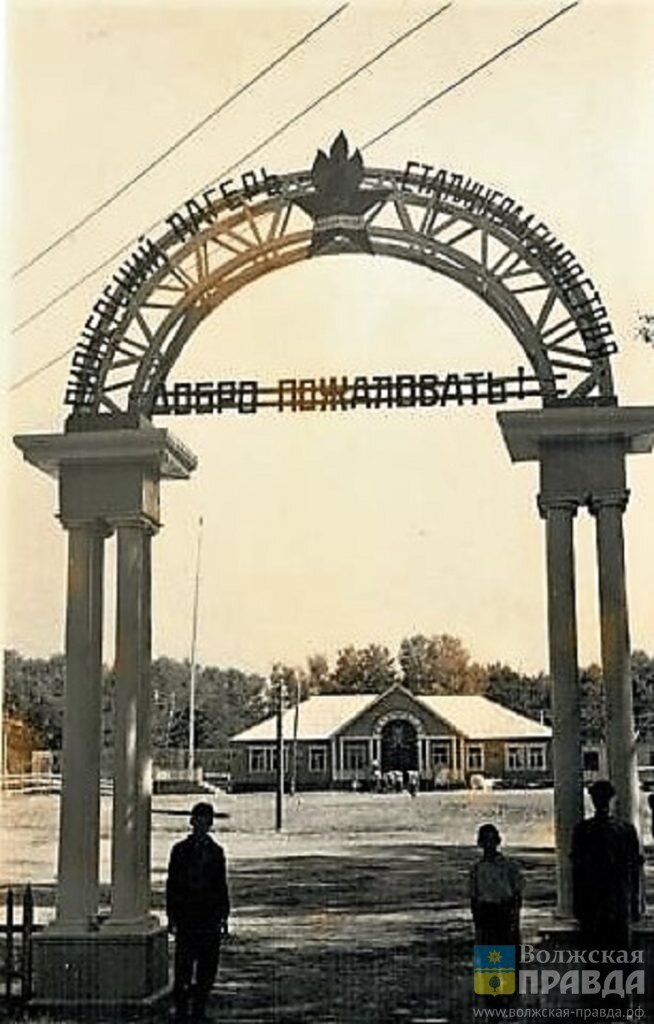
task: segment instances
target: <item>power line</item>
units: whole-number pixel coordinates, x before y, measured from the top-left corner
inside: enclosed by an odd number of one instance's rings
[[[390,51],[444,12],[453,4],[452,0],[409,29],[402,33],[375,55],[331,87],[285,122],[255,147],[241,156],[201,188],[196,190],[195,195],[199,194],[215,181],[221,179],[269,144],[319,105],[377,62]],[[47,312],[79,287],[106,267],[137,242],[143,235],[147,235],[159,226],[162,222],[159,218],[144,231],[124,244],[107,258],[87,272],[13,327],[11,333],[16,334]]]
[[[243,155],[234,163],[220,173],[219,178],[229,173],[256,154],[267,145],[326,100],[332,96],[380,60],[393,49],[415,33],[419,31],[441,14],[451,7],[453,0],[450,1],[397,37],[371,58],[331,87],[293,116],[253,148]]]
[[[341,13],[350,3],[346,2],[306,33],[217,106],[171,143],[167,148],[104,200],[94,207],[46,246],[15,270],[12,276],[17,277],[32,267],[78,230],[85,225],[146,176],[209,123],[273,70]]]
[[[77,346],[76,342],[45,363],[36,368],[12,384],[8,389],[10,393],[20,388],[27,383],[64,359],[74,351]]]
[[[463,84],[520,45],[528,39],[541,31],[557,19],[568,12],[579,4],[580,0],[575,0],[554,14],[538,25],[524,33],[509,44],[470,71],[423,102],[383,131],[378,134],[359,148],[364,150],[372,146],[406,123],[418,114]]]
[[[360,149],[367,149],[416,116],[425,109],[445,96],[538,33],[579,4],[580,0],[574,1],[520,36],[470,71],[414,108],[410,112],[365,143]],[[265,140],[218,176],[228,173],[253,154],[257,152],[321,102],[384,55],[390,49],[424,24],[418,23],[378,54],[310,104],[273,133]],[[114,253],[106,260],[79,279],[44,306],[14,328],[11,333],[15,333],[42,314],[110,263],[141,236],[136,237]],[[15,390],[69,355],[77,346],[73,345],[11,386],[10,391]],[[450,7],[449,3],[425,20],[430,20]],[[158,221],[144,233],[149,233],[162,222]]]

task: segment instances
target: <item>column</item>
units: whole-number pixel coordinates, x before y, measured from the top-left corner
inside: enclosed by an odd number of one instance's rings
[[[102,649],[104,537],[109,533],[102,522],[64,523],[68,533],[68,566],[66,634],[66,668],[62,784],[60,812],[57,915],[52,929],[65,932],[86,932],[97,927],[99,852]]]
[[[116,621],[114,761],[113,837],[112,848],[112,915],[106,927],[129,929],[149,923],[150,899],[150,828],[152,777],[150,732],[151,705],[150,682],[151,636],[151,572],[150,553],[153,525],[147,517],[135,517],[117,524],[117,598]]]
[[[573,524],[578,505],[575,500],[540,495],[539,507],[546,524],[549,661],[552,684],[553,715],[554,809],[557,868],[558,916],[572,916],[572,870],[570,858],[572,831],[583,816],[583,780],[580,736],[581,722],[578,670]]]
[[[630,664],[630,646],[625,576],[623,516],[628,500],[628,490],[618,490],[593,497],[590,504],[591,511],[596,519],[596,529],[601,627],[601,646],[606,708],[606,728],[609,777],[616,790],[616,815],[638,827],[638,790],[636,744],[634,725],[632,688]]]

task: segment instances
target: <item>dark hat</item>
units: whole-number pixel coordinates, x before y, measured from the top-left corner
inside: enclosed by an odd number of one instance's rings
[[[605,800],[609,800],[615,795],[615,791],[614,787],[610,781],[605,779],[601,779],[596,781],[588,787],[588,791],[593,799]]]
[[[477,840],[477,844],[481,845],[483,837],[487,835],[492,837],[496,840],[498,844],[501,842],[501,837],[499,831],[495,825],[491,823],[485,823],[479,827]]]
[[[203,801],[195,804],[192,809],[190,816],[191,820],[202,817],[209,818],[212,822],[214,818],[214,810],[211,804]]]

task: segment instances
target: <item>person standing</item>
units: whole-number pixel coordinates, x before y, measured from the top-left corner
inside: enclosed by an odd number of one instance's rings
[[[217,973],[221,942],[228,933],[230,906],[224,850],[209,835],[214,819],[213,807],[208,802],[200,802],[193,807],[190,815],[191,834],[172,847],[167,875],[166,900],[169,929],[175,936],[174,984],[173,991],[176,1016],[179,1021],[187,1021],[190,1008],[192,1021],[205,1021],[206,1003]],[[195,985],[191,984],[195,970]]]
[[[642,856],[637,832],[633,825],[615,818],[610,813],[610,804],[616,792],[609,780],[598,780],[588,788],[596,814],[576,825],[572,835],[573,911],[580,924],[582,944],[587,948],[622,949],[629,947],[631,923],[640,917],[640,891]]]
[[[501,836],[495,825],[487,822],[478,829],[477,845],[483,850],[483,855],[473,866],[470,876],[470,899],[475,931],[475,945],[517,945],[520,941],[520,913],[524,883],[522,873],[517,863],[500,853]]]

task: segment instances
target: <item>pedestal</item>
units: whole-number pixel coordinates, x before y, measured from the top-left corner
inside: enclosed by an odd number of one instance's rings
[[[85,1014],[83,1019],[89,1019],[95,1012],[99,1014],[149,1008],[168,997],[170,989],[168,974],[168,941],[166,931],[157,925],[148,930],[135,933],[97,932],[77,937],[48,931],[35,935],[33,941],[33,990],[35,994],[29,1008]]]

